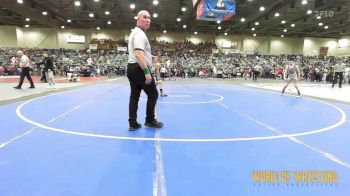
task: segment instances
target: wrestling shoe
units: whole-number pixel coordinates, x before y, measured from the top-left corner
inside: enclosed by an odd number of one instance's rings
[[[159,120],[154,119],[153,121],[149,122],[145,122],[145,124],[144,125],[148,127],[155,128],[162,128],[164,124],[163,123],[158,121]]]
[[[136,122],[133,122],[129,124],[129,131],[135,131],[137,129],[141,128],[141,124]]]

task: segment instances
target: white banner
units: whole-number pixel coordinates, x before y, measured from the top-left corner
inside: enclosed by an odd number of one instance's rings
[[[96,50],[97,50],[97,46],[99,45],[96,44],[89,44],[89,49]]]
[[[225,48],[231,48],[231,41],[225,40],[223,40],[222,43],[222,47]]]
[[[81,35],[69,35],[67,39],[67,42],[70,43],[85,43],[85,36]]]
[[[117,51],[122,51],[126,52],[127,51],[127,47],[117,47]]]
[[[219,49],[212,49],[212,54],[219,54]]]
[[[222,43],[222,47],[225,48],[237,48],[238,44],[238,42],[236,41],[223,40]]]

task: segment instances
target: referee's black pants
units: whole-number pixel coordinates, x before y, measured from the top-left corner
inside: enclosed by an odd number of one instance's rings
[[[343,72],[335,72],[335,75],[333,81],[332,87],[334,87],[334,86],[337,81],[338,78],[338,80],[340,89],[342,86],[343,76]]]
[[[136,122],[137,118],[137,116],[138,104],[141,91],[142,89],[146,93],[148,97],[147,101],[146,114],[146,122],[152,122],[155,118],[155,107],[158,97],[158,93],[155,82],[152,75],[152,82],[148,85],[145,84],[145,76],[143,71],[140,66],[136,63],[131,63],[133,64],[128,64],[127,71],[127,76],[129,80],[131,90],[129,104],[129,123],[131,123]]]
[[[20,81],[19,82],[18,87],[21,87],[24,81],[24,78],[27,77],[27,78],[30,83],[31,87],[34,87],[34,84],[30,74],[30,68],[28,67],[23,67],[22,70],[20,77]]]
[[[257,77],[259,76],[260,72],[258,71],[253,71],[253,82],[254,80],[257,81]]]

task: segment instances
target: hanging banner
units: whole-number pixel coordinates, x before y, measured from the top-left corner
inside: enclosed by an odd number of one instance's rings
[[[212,49],[212,54],[219,54],[219,49]]]
[[[85,43],[85,36],[83,35],[69,35],[67,39],[67,43]]]
[[[211,11],[216,13],[229,14],[235,14],[236,3],[235,0],[205,0],[205,3],[208,11]]]
[[[96,44],[89,44],[89,49],[93,50],[97,50],[98,45]]]
[[[212,21],[225,21],[232,17],[235,13],[235,10],[236,2],[232,0],[201,0],[197,7],[197,20]]]
[[[117,51],[121,51],[126,52],[127,51],[127,47],[119,47],[118,45],[117,50]]]
[[[322,56],[327,56],[328,52],[328,49],[330,48],[326,47],[320,47],[319,51],[319,55]]]

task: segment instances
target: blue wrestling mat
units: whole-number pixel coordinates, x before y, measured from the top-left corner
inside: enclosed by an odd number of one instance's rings
[[[166,124],[163,129],[142,128],[133,132],[128,131],[128,114],[129,86],[127,82],[105,82],[68,91],[1,106],[0,151],[0,195],[12,196],[49,195],[91,195],[148,196],[152,195],[187,196],[270,195],[329,195],[346,196],[350,195],[350,126],[348,119],[350,112],[349,105],[304,97],[282,96],[278,93],[229,84],[183,83],[165,83],[165,91],[169,97],[159,97],[157,107],[157,117]],[[138,121],[143,124],[145,116],[146,94],[141,94],[138,113]]]

